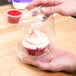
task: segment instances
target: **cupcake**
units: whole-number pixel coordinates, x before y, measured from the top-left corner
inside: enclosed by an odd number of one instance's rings
[[[24,38],[22,40],[22,46],[24,51],[27,51],[28,55],[37,56],[41,55],[45,53],[45,51],[49,45],[49,40],[47,36],[43,33],[42,33],[38,30],[37,29],[33,29],[30,34],[29,34]]]

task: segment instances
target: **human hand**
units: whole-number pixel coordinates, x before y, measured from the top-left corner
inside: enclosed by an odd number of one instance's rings
[[[30,3],[29,4],[27,7],[29,9],[31,9],[40,5],[41,7],[42,5],[42,12],[46,14],[60,13],[62,15],[68,16],[72,15],[76,15],[76,0],[34,0]]]
[[[39,59],[34,60],[36,61],[26,58],[25,60],[24,58],[24,62],[28,62],[26,63],[30,64],[34,65],[43,70],[56,71],[68,71],[69,72],[76,71],[76,55],[73,54],[67,51],[65,51],[58,49],[54,48],[56,49],[50,51],[47,55]]]
[[[69,72],[74,71],[76,70],[76,55],[73,54],[67,51],[62,50],[58,49],[57,49],[50,51],[50,53],[46,56],[44,57],[46,58],[43,58],[37,61],[37,67],[41,68],[40,69],[54,71],[71,71]]]

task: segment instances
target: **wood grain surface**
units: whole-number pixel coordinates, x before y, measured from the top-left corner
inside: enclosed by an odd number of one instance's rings
[[[8,23],[7,17],[5,13],[7,10],[12,9],[12,6],[10,5],[6,5],[8,6],[0,6],[0,76],[72,76],[74,75],[63,72],[55,72],[57,73],[43,71],[35,67],[28,65],[22,63],[19,59],[16,53],[14,48],[17,40],[18,39],[20,35],[20,31],[18,31],[17,26],[17,24],[14,24]],[[53,41],[53,45],[58,48],[70,51],[76,54],[76,19],[75,19],[71,17],[65,17],[58,15],[55,18],[55,26],[56,36],[52,39]]]

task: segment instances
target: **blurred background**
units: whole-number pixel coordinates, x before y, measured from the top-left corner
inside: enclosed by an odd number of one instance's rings
[[[11,0],[0,0],[0,6],[8,4],[11,4]]]

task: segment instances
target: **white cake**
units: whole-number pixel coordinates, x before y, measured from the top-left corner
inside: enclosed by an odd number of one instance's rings
[[[44,49],[49,45],[49,40],[47,36],[43,33],[42,33],[38,30],[37,29],[33,29],[29,35],[27,35],[24,39],[23,37],[22,44],[22,45],[25,49],[26,50],[28,51],[30,55],[36,55],[38,52],[38,55],[44,53]]]

